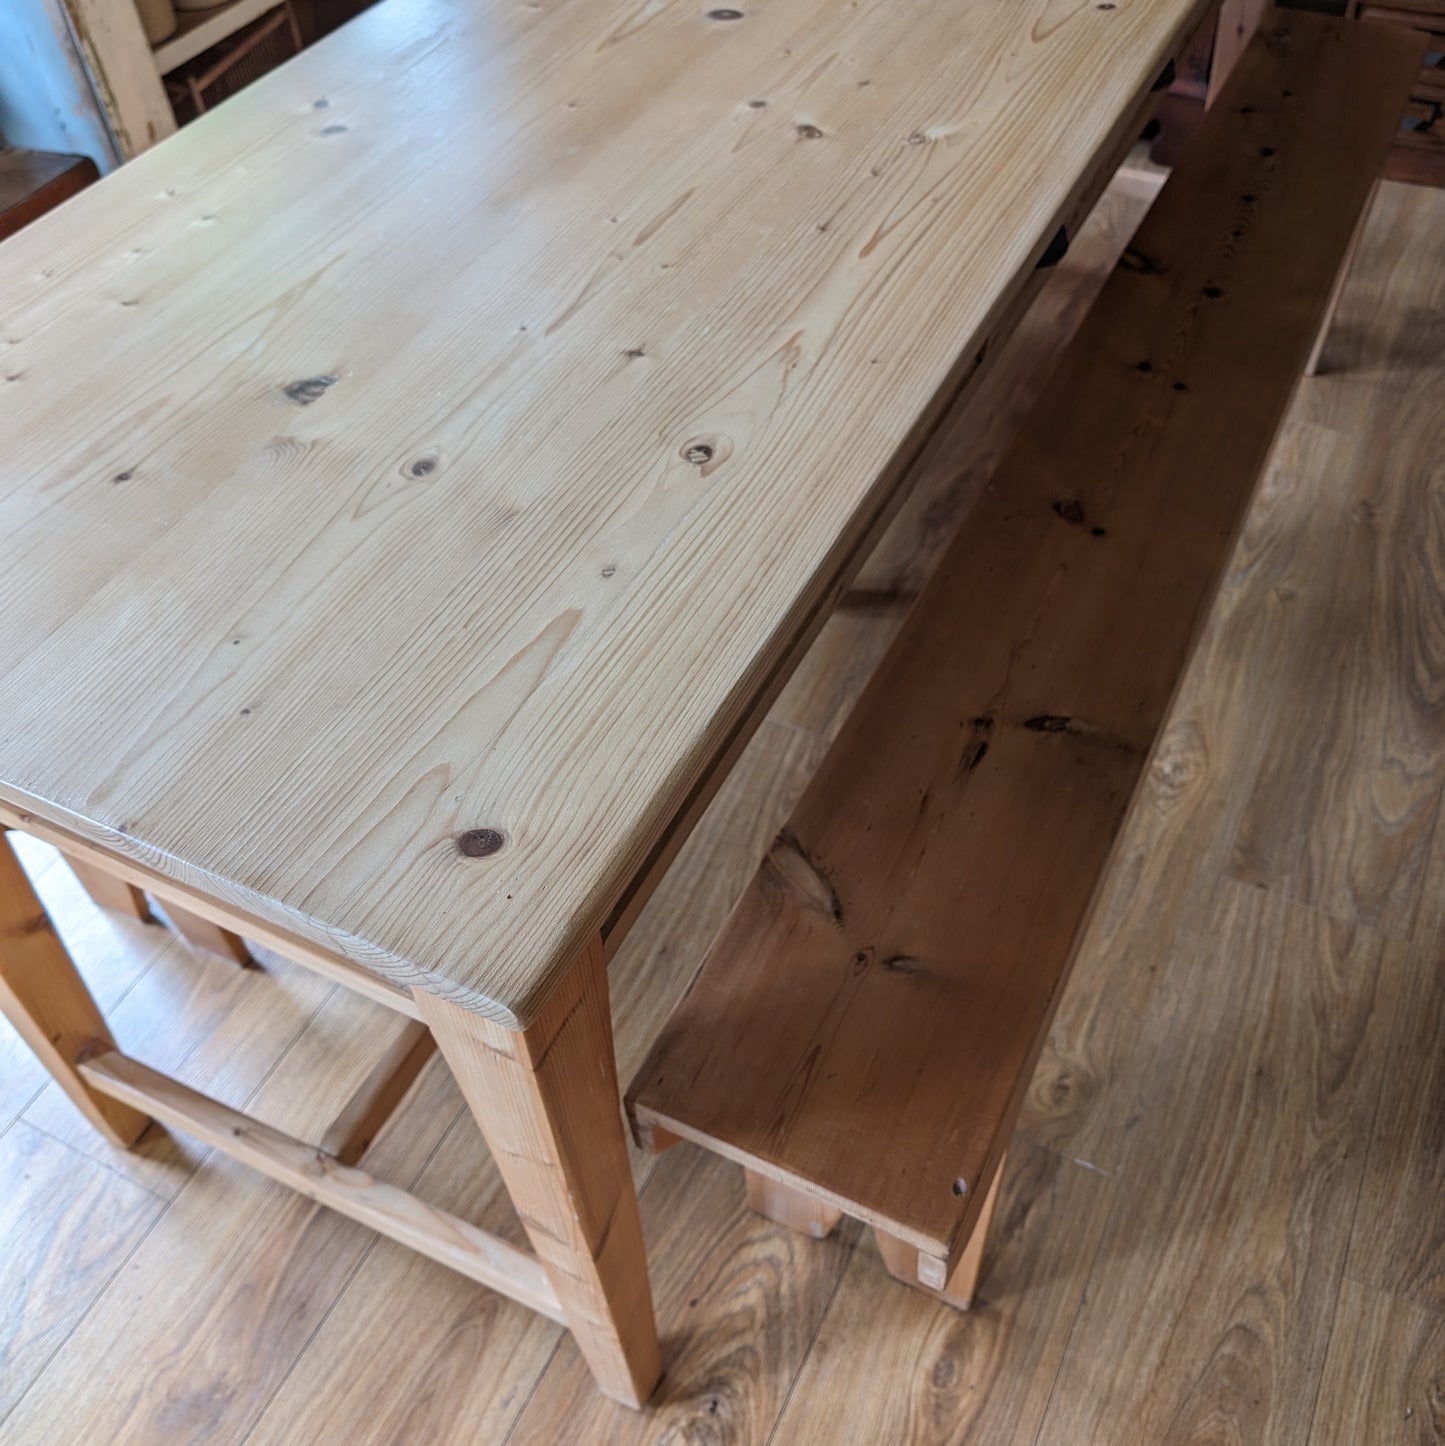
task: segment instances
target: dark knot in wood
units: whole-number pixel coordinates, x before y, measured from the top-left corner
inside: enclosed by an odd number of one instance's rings
[[[457,839],[458,850],[465,856],[475,858],[485,857],[498,853],[506,844],[506,835],[496,828],[482,827],[468,830],[460,834]]]
[[[328,388],[336,384],[337,377],[329,375],[320,375],[295,381],[284,388],[284,394],[291,400],[300,405],[310,405],[320,398]]]

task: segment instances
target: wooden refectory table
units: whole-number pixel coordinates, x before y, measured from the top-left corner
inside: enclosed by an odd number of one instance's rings
[[[658,1350],[612,1056],[604,960],[898,500],[901,479],[937,417],[1009,326],[1040,260],[1055,253],[1134,135],[1161,73],[1201,17],[1204,0],[745,0],[735,9],[696,0],[389,0],[0,247],[0,820],[344,980],[427,1024],[474,1110],[538,1255],[517,1251],[341,1166],[307,1172],[300,1147],[120,1055],[7,849],[0,863],[0,1001],[81,1109],[122,1144],[157,1116],[234,1139],[255,1163],[566,1321],[604,1391],[636,1405],[657,1380]]]

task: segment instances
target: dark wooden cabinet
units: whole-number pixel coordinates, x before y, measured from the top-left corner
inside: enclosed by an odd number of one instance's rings
[[[1411,27],[1432,37],[1416,87],[1401,118],[1400,131],[1385,169],[1386,178],[1434,186],[1445,185],[1445,0],[1295,0],[1281,0],[1287,7],[1331,11],[1363,20]],[[1187,49],[1159,112],[1159,131],[1153,147],[1154,160],[1171,165],[1269,7],[1266,0],[1221,0]]]

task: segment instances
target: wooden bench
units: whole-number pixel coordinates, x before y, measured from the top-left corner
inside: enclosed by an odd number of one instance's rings
[[[1269,15],[1064,356],[1024,434],[973,511],[632,1084],[627,1103],[638,1141],[657,1150],[685,1137],[744,1165],[756,1209],[821,1236],[845,1213],[872,1226],[894,1275],[968,1305],[1000,1169],[1027,1086],[1127,814],[1254,489],[1329,305],[1337,274],[1393,136],[1399,107],[1419,70],[1421,43],[1391,29],[1280,11]]]

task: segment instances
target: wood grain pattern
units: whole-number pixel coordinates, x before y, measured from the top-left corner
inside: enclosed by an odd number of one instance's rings
[[[22,1122],[0,1136],[0,1349],[0,1422],[8,1414],[114,1277],[164,1208],[162,1201]]]
[[[265,971],[240,971],[221,961],[198,959],[175,944],[162,953],[107,1016],[119,1044],[139,1058],[223,1099],[244,1103],[267,1079],[334,992],[334,987],[280,960],[269,960]],[[28,1122],[167,1199],[177,1195],[208,1151],[205,1147],[162,1130],[148,1132],[133,1149],[119,1155],[100,1140],[57,1089],[47,1089],[25,1110]],[[376,1040],[385,1042],[390,1022],[367,1015]]]
[[[366,15],[7,244],[0,270],[16,446],[0,499],[0,572],[12,603],[0,628],[5,797],[407,984],[422,983],[511,1027],[528,1022],[583,940],[597,929],[876,514],[1100,156],[1126,141],[1130,115],[1202,8],[1201,0],[1139,0],[1127,5],[859,3],[704,11],[691,4],[518,7],[423,0]],[[478,828],[506,836],[496,855],[461,855],[457,837]],[[173,661],[162,676],[138,664],[141,637]],[[490,144],[442,143],[439,118]]]
[[[1295,654],[1294,668],[1279,680],[1281,708],[1271,745],[1238,830],[1231,870],[1235,877],[1404,937],[1409,934],[1445,777],[1445,736],[1434,677],[1445,653],[1445,542],[1434,529],[1419,531],[1421,507],[1434,490],[1430,472],[1405,459],[1445,448],[1445,420],[1434,402],[1445,374],[1445,353],[1429,345],[1426,319],[1417,313],[1397,318],[1391,329],[1419,355],[1418,363],[1402,370],[1388,389],[1369,388],[1361,375],[1346,369],[1317,393],[1313,411],[1336,431],[1349,433],[1354,451],[1339,454],[1321,487],[1321,505],[1340,509],[1328,546],[1313,556],[1305,580],[1314,597],[1313,647]],[[1417,545],[1402,554],[1397,540],[1405,531],[1417,536]],[[1329,488],[1330,477],[1342,477],[1343,488]]]
[[[1331,376],[1305,385],[1221,597],[1228,621],[1210,633],[1160,759],[1147,829],[1133,817],[1135,890],[1121,889],[1100,945],[1081,956],[1054,1031],[1072,1086],[1046,1140],[1111,1172],[1109,1178],[1016,1137],[978,1305],[965,1317],[894,1283],[852,1224],[819,1244],[747,1213],[737,1168],[685,1146],[635,1163],[668,1374],[644,1418],[600,1399],[563,1329],[220,1158],[186,1180],[149,1237],[0,1428],[8,1442],[239,1440],[282,1446],[311,1441],[530,1442],[691,1440],[712,1443],[1021,1443],[1032,1446],[1050,1393],[1061,1416],[1083,1407],[1114,1352],[1126,1363],[1155,1344],[1147,1328],[1103,1342],[1089,1371],[1055,1379],[1111,1207],[1159,1186],[1134,1138],[1225,1139],[1237,1126],[1237,1095],[1207,1087],[1221,1068],[1236,1082],[1259,1054],[1274,1090],[1297,1095],[1329,1030],[1293,989],[1278,1007],[1299,1052],[1230,1035],[1191,1010],[1260,987],[1258,955],[1226,946],[1197,956],[1182,1015],[1183,949],[1213,928],[1213,889],[1270,728],[1269,694],[1314,641],[1317,596],[1331,584],[1314,562],[1349,516],[1328,503],[1348,482],[1353,426]],[[278,962],[250,975],[188,958],[170,935],[97,910],[46,846],[18,839],[38,890],[123,1043],[295,1135],[315,1138],[364,1078],[399,1022]],[[1299,1355],[1271,1329],[1229,1334],[1223,1408],[1191,1439],[1259,1441],[1233,1429],[1258,1365],[1273,1391],[1304,1402],[1300,1416],[1262,1434],[1320,1446],[1431,1443],[1441,1350],[1434,1311],[1340,1280],[1338,1254],[1298,1248],[1270,1281],[1269,1307],[1309,1327]],[[610,967],[619,1060],[632,1069],[824,747],[814,735],[774,722],[762,729]],[[1343,299],[1330,360],[1363,384],[1361,409],[1436,357],[1445,276],[1422,236],[1445,234],[1445,193],[1386,185]],[[26,1317],[53,1342],[104,1283],[108,1225],[136,1207],[128,1179],[53,1147],[18,1201],[0,1181],[0,1211],[21,1210],[26,1238],[83,1233],[37,1268],[0,1239],[0,1268],[27,1272]],[[444,1067],[432,1064],[368,1156],[369,1166],[486,1229],[523,1241],[490,1158]],[[1126,1262],[1156,1306],[1224,1327],[1225,1307],[1198,1309],[1200,1280],[1258,1217],[1255,1172],[1193,1201],[1177,1230],[1125,1229],[1097,1259],[1102,1288]],[[1302,1242],[1318,1177],[1273,1154],[1271,1231]],[[1421,1236],[1419,1208],[1370,1217],[1368,1157],[1355,1230],[1395,1236],[1380,1257],[1406,1260]],[[227,1010],[279,1044],[261,1093],[225,1059],[239,1054]],[[1179,1349],[1135,1383],[1143,1393],[1190,1392],[1204,1350]],[[1430,968],[1431,900],[1445,898],[1435,856],[1422,872],[1409,969]],[[1383,1077],[1428,1083],[1436,1063],[1400,1053],[1399,1007]],[[0,1125],[29,1100],[28,1072],[9,1073],[0,1042]],[[1397,1135],[1387,1154],[1411,1201],[1434,1160],[1413,1161]],[[1169,1038],[1176,1014],[1210,1049],[1206,1064]],[[1123,1380],[1109,1400],[1123,1442],[1136,1404]],[[1394,538],[1404,563],[1434,513],[1425,509]],[[1308,1384],[1323,1329],[1330,1343],[1311,1422]],[[1413,427],[1399,441],[1423,471],[1437,465]],[[75,1113],[49,1089],[45,1126],[64,1129]],[[864,576],[908,576],[906,545]],[[1293,932],[1262,952],[1269,968],[1303,943]],[[821,673],[818,689],[846,712],[849,692]],[[1091,955],[1116,968],[1082,994]],[[1307,940],[1290,979],[1319,972]],[[176,1055],[164,1043],[172,1014],[185,1026]],[[0,1160],[39,1161],[0,1138]],[[259,992],[274,1013],[244,1013]],[[1303,1204],[1281,1217],[1288,1186]],[[166,986],[135,987],[157,969]],[[72,1143],[96,1145],[87,1125]]]
[[[1445,991],[1442,987],[1445,956],[1445,831],[1438,831],[1426,876],[1415,944],[1409,950],[1390,1045],[1390,1064],[1379,1102],[1346,1274],[1360,1282],[1445,1314]]]
[[[314,1335],[257,1422],[253,1440],[275,1446],[325,1438],[438,1441],[503,1441],[567,1334],[560,1326],[393,1243],[379,1239],[348,1275]],[[435,1203],[521,1245],[526,1239],[491,1155],[441,1060],[424,1072],[417,1094],[402,1107],[377,1149],[433,1117],[441,1098],[456,1112],[411,1188]],[[582,1366],[590,1398],[617,1416],[633,1419],[633,1414],[601,1397]],[[369,1380],[366,1392],[354,1389],[359,1375]]]
[[[87,868],[96,869],[156,897],[163,907],[177,904],[185,915],[195,916],[200,926],[223,932],[244,930],[245,937],[284,953],[286,957],[327,978],[412,1017],[419,1017],[409,991],[331,951],[305,942],[231,905],[219,902],[147,866],[109,852],[62,829],[55,828],[26,811],[14,809],[0,802],[0,827],[9,827],[14,834],[48,843]],[[221,948],[222,958],[231,952]]]
[[[827,1241],[816,1241],[769,1222],[745,1207],[739,1172],[726,1162],[685,1145],[662,1158],[641,1200],[651,1259],[659,1264],[654,1280],[664,1345],[665,1374],[645,1416],[628,1416],[597,1397],[577,1351],[565,1343],[545,1375],[546,1389],[533,1394],[509,1438],[509,1446],[550,1446],[559,1441],[606,1442],[611,1446],[674,1441],[749,1443],[790,1437],[771,1434],[859,1241],[857,1227],[847,1223]]]
[[[1289,421],[1258,492],[1116,853],[1027,1094],[1019,1125],[1028,1138],[1113,1175],[1121,1169],[1133,1130],[1151,1107],[1148,1090],[1153,1064],[1172,1027],[1184,980],[1160,961],[1183,957],[1183,946],[1198,935],[1211,906],[1214,882],[1229,860],[1233,834],[1269,739],[1281,691],[1274,684],[1309,634],[1307,625],[1319,580],[1309,562],[1329,541],[1335,517],[1315,503],[1328,478],[1340,483],[1354,449],[1348,437],[1309,422]]]
[[[629,1091],[632,1113],[801,1189],[946,1261],[962,1246],[978,1216],[1120,826],[1332,292],[1335,276],[1388,145],[1394,107],[1419,66],[1415,42],[1319,18],[1280,15],[1249,51],[1090,313],[1015,450],[975,508]]]
[[[599,1397],[577,1350],[556,1327],[497,1296],[465,1287],[447,1272],[384,1242],[368,1256],[256,1429],[257,1443],[287,1443],[331,1431],[353,1438],[373,1431],[387,1439],[501,1440],[515,1424],[543,1373],[557,1368],[568,1388],[524,1422],[521,1432],[565,1440],[586,1430],[646,1440],[659,1411],[667,1420],[716,1421],[719,1410],[761,1423],[769,1420],[807,1343],[804,1325],[824,1308],[837,1266],[794,1246],[759,1243],[756,1272],[715,1268],[758,1237],[756,1226],[736,1230],[740,1193],[735,1176],[688,1150],[664,1161],[633,1156],[651,1262],[665,1248],[675,1264],[653,1276],[664,1339],[666,1376],[645,1417],[635,1417]],[[759,730],[609,967],[608,987],[616,1020],[616,1051],[623,1068],[634,1069],[767,844],[825,749],[820,739],[768,722]],[[492,1159],[469,1115],[463,1113],[414,1187],[423,1197],[496,1232],[524,1239]],[[672,1272],[708,1290],[700,1304],[673,1314]],[[754,1334],[760,1321],[770,1340],[795,1343],[760,1374]],[[720,1222],[703,1224],[703,1236],[717,1245],[699,1260],[695,1210],[704,1197],[716,1201]],[[763,1313],[775,1280],[792,1282],[776,1310]],[[359,1370],[373,1379],[361,1397],[350,1385]],[[679,1332],[676,1321],[705,1323]],[[660,1168],[657,1198],[649,1182]]]
[[[772,1438],[802,1446],[828,1446],[840,1442],[899,1441],[921,1446],[961,1442],[1033,1446],[1095,1252],[1117,1190],[1115,1182],[1022,1143],[1010,1153],[981,1299],[964,1315],[918,1291],[899,1289],[869,1242],[856,1251]]]
[[[560,1319],[560,1305],[537,1259],[363,1170],[348,1166],[323,1151],[195,1091],[114,1051],[98,1053],[81,1063],[81,1075],[92,1088],[137,1109],[148,1109],[160,1120],[236,1158],[312,1200],[391,1237],[490,1288],[502,1291],[544,1315]]]
[[[883,655],[961,521],[1014,442],[1065,349],[1155,195],[1159,186],[1136,189],[1116,181],[1103,195],[1026,313],[1004,342],[995,361],[965,391],[934,434],[916,464],[900,512],[777,699],[769,717],[832,739]]]
[[[173,1194],[165,1213],[75,1331],[58,1350],[2,1428],[7,1441],[45,1443],[71,1439],[168,1443],[217,1435],[241,1439],[276,1392],[356,1271],[378,1244],[377,1234],[218,1154],[212,1154]],[[330,990],[300,1033],[285,1038],[263,1081],[237,1090],[248,1111],[301,1137],[315,1137],[368,1072],[375,1056],[377,1030],[398,1027],[373,1005],[344,991]],[[369,1159],[374,1170],[410,1187],[462,1107],[449,1076],[439,1065],[417,1086],[415,1115],[381,1134]],[[424,1262],[439,1277],[455,1279],[474,1298],[497,1297],[439,1266]],[[239,982],[246,977],[220,964],[209,966],[221,978]],[[183,974],[200,973],[191,961],[180,961]],[[251,989],[264,988],[264,977],[251,974]],[[94,1369],[98,1353],[108,1361],[104,1372]]]
[[[1341,1285],[1322,1385],[1314,1408],[1308,1446],[1354,1446],[1363,1442],[1397,1443],[1401,1446],[1441,1446],[1445,1441],[1445,1316],[1345,1280]]]
[[[1209,1438],[1272,1442],[1303,1441],[1323,1368],[1334,1299],[1349,1240],[1375,1107],[1386,1063],[1387,1036],[1403,947],[1282,898],[1224,879],[1197,939],[1175,1028],[1162,1053],[1155,1107],[1134,1134],[1118,1199],[1063,1360],[1039,1446],[1084,1446],[1127,1439],[1166,1443]]]

